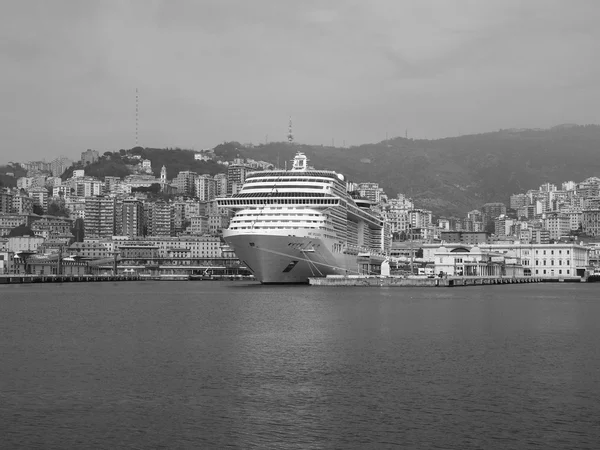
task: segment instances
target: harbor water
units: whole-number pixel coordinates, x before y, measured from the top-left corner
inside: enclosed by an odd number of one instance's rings
[[[444,289],[426,288],[269,286],[240,282],[132,282],[0,285],[0,436],[2,449],[231,448],[281,449],[482,448],[596,449],[600,447],[600,295],[599,284],[524,284]]]

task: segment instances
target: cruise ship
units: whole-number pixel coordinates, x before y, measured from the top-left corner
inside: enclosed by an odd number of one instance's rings
[[[240,260],[261,283],[307,283],[310,277],[322,277],[331,275],[377,274],[390,246],[389,228],[380,215],[373,210],[371,201],[351,195],[347,188],[348,184],[342,174],[328,170],[316,170],[308,165],[306,154],[299,152],[294,157],[291,170],[272,170],[251,172],[246,175],[243,185],[239,192],[230,197],[217,199],[218,206],[235,210],[228,229],[223,232],[224,240],[231,246]]]

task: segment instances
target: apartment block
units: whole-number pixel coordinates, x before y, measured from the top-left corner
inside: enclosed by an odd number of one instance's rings
[[[190,171],[182,171],[173,179],[172,184],[174,186],[178,189],[178,194],[193,197],[191,196],[195,196],[195,181],[198,175],[194,172]]]
[[[11,212],[18,214],[24,214],[28,215],[33,214],[33,199],[27,196],[21,194],[17,194],[12,197],[12,207]]]
[[[514,210],[518,210],[520,208],[528,205],[529,201],[529,197],[525,194],[515,194],[510,197],[510,203],[509,201],[510,208]]]
[[[600,209],[587,209],[582,211],[582,231],[590,236],[600,236]]]
[[[199,175],[195,181],[196,185],[195,188],[196,196],[202,201],[208,201],[213,200],[216,196],[216,182],[214,178],[209,175]]]
[[[203,215],[201,216],[194,216],[190,217],[190,225],[189,230],[191,234],[199,235],[210,234],[210,232],[208,216]]]
[[[11,212],[12,210],[12,203],[13,195],[11,192],[7,191],[0,191],[0,213],[7,214]]]
[[[476,246],[481,244],[490,243],[490,237],[489,233],[483,232],[452,231],[442,231],[440,235],[441,240],[447,243],[459,243],[467,245],[471,245]]]
[[[225,197],[227,194],[227,175],[224,173],[219,173],[214,176],[215,184],[215,198]]]
[[[34,187],[36,188],[30,188],[28,192],[31,199],[32,197],[33,204],[40,207],[46,213],[48,206],[48,199],[49,195],[48,190],[44,187]]]
[[[233,164],[228,167],[227,172],[227,195],[231,195],[237,193],[241,188],[245,181],[246,174],[253,170],[251,167],[241,164]]]
[[[552,240],[558,240],[562,236],[568,235],[571,229],[570,224],[570,219],[568,215],[561,213],[548,213],[543,221],[544,227],[549,233],[549,238]]]
[[[115,217],[116,213],[115,204],[115,199],[102,196],[96,197],[89,197],[85,199],[85,215],[84,222],[85,238],[109,238],[115,235],[115,228],[116,222]]]
[[[161,201],[159,202],[148,203],[144,204],[146,216],[145,219],[147,226],[147,235],[152,236],[170,236],[172,228],[172,210],[170,205],[165,202]]]
[[[90,149],[89,149],[84,152],[81,153],[81,161],[84,166],[95,162],[98,161],[99,157],[100,156],[98,151]]]
[[[123,199],[121,210],[122,214],[121,225],[121,235],[131,237],[143,236],[143,227],[144,223],[143,218],[143,213],[144,209],[141,201],[134,198]]]
[[[501,216],[506,214],[506,205],[503,203],[497,202],[495,203],[487,203],[482,206],[482,220],[487,227],[493,227],[495,219]]]

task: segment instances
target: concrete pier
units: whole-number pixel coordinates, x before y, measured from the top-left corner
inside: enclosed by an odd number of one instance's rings
[[[582,282],[583,280],[578,277],[470,277],[458,277],[436,278],[412,277],[399,277],[363,276],[358,275],[354,276],[333,276],[309,278],[309,284],[316,286],[360,286],[383,287],[451,287],[485,285],[533,283],[560,282]]]
[[[76,282],[92,282],[115,281],[138,281],[144,279],[135,274],[121,275],[33,275],[16,274],[12,275],[0,275],[0,284],[13,284],[36,283],[53,283]]]

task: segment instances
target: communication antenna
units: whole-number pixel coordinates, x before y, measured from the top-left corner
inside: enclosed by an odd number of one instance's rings
[[[288,143],[291,144],[293,143],[293,139],[292,124],[292,118],[290,115],[289,120],[288,133],[287,135]]]
[[[138,146],[139,128],[139,97],[138,88],[136,88],[135,105],[135,144],[136,148]]]

